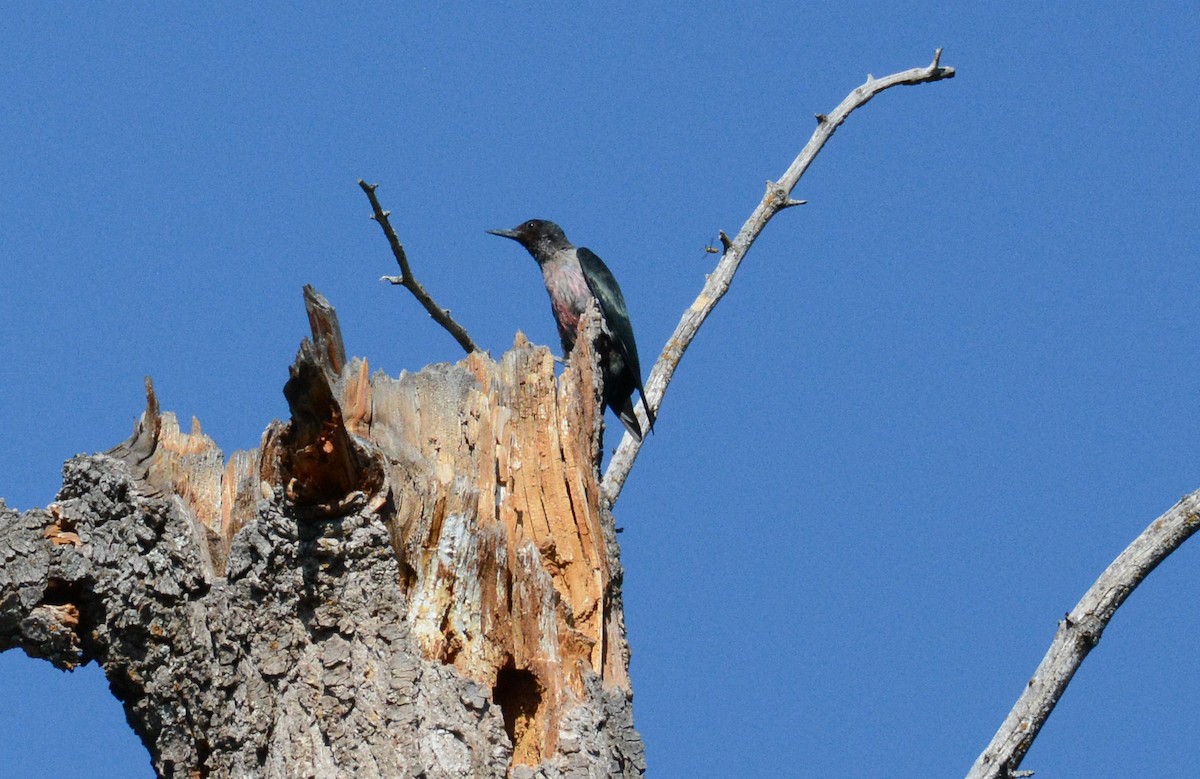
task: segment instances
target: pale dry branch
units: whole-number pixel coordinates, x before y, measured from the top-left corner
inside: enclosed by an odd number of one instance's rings
[[[956,74],[953,68],[940,66],[940,47],[930,65],[899,72],[880,79],[869,76],[864,84],[855,89],[829,114],[817,114],[818,124],[810,140],[777,182],[767,182],[766,192],[762,200],[732,241],[722,232],[723,256],[710,274],[700,294],[684,314],[653,368],[646,384],[647,399],[657,412],[666,389],[683,355],[705,320],[728,290],[734,275],[749,249],[771,218],[780,211],[804,203],[790,198],[791,192],[829,138],[854,110],[864,105],[880,92],[898,85],[912,85],[952,78]],[[626,433],[609,464],[603,480],[604,492],[610,502],[616,501],[642,444]],[[639,407],[639,418],[645,428],[645,409]]]
[[[1100,576],[1075,607],[1059,624],[1057,632],[1049,649],[999,730],[968,773],[967,779],[1009,779],[1023,773],[1016,770],[1078,668],[1095,645],[1117,609],[1153,569],[1200,528],[1200,490],[1185,497],[1147,527],[1114,561]]]
[[[370,200],[373,210],[372,219],[379,223],[384,232],[401,271],[401,276],[383,276],[382,280],[404,287],[413,294],[433,319],[449,332],[468,354],[481,350],[473,341],[465,329],[452,318],[449,310],[439,306],[423,286],[415,278],[409,265],[406,253],[398,237],[389,220],[390,212],[383,210],[375,194],[378,184],[371,185],[360,179],[358,183]]]

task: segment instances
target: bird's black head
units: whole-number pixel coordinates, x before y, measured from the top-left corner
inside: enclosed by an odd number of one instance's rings
[[[547,253],[560,249],[572,248],[563,231],[558,225],[551,221],[536,219],[531,219],[511,230],[489,230],[488,233],[512,239],[518,242],[537,258],[542,251]]]

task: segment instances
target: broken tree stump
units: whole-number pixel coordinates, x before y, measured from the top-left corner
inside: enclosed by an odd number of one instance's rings
[[[147,406],[130,439],[106,454],[74,458],[65,465],[62,491],[51,506],[18,514],[0,505],[0,651],[15,645],[62,668],[98,661],[161,776],[595,777],[643,775],[643,746],[634,728],[620,587],[622,574],[612,517],[601,501],[599,473],[601,409],[591,337],[581,337],[570,365],[556,382],[551,354],[521,337],[497,362],[480,353],[395,378],[369,372],[366,360],[347,360],[335,313],[319,294],[305,288],[312,338],[304,342],[285,388],[292,420],[269,425],[258,449],[225,457],[195,422],[185,434],[147,386]],[[594,315],[580,326],[598,328]]]

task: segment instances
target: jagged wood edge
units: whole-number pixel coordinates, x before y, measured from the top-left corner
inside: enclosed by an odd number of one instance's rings
[[[768,181],[764,197],[732,241],[722,232],[723,254],[697,298],[685,312],[656,362],[646,383],[646,397],[656,413],[680,360],[705,320],[728,290],[734,275],[748,250],[773,216],[784,209],[804,203],[790,198],[791,192],[829,138],[853,111],[867,103],[880,92],[898,85],[912,85],[943,80],[955,77],[955,68],[939,66],[942,49],[938,48],[930,65],[903,71],[878,79],[868,75],[866,82],[854,90],[829,114],[817,114],[817,127],[807,144],[777,182]],[[643,443],[626,433],[611,460],[602,481],[602,491],[611,506],[616,501]],[[638,405],[635,409],[644,430],[646,426],[645,409]]]
[[[1138,585],[1169,555],[1200,529],[1200,490],[1186,496],[1148,526],[1105,570],[1073,609],[1062,619],[1049,649],[1000,728],[967,774],[967,779],[1004,779],[1029,773],[1016,770],[1080,665],[1097,643],[1114,614]]]
[[[481,350],[471,338],[466,330],[451,317],[450,311],[439,306],[420,282],[415,279],[408,261],[406,253],[398,237],[389,220],[390,212],[382,209],[375,192],[379,185],[366,183],[362,178],[357,183],[368,196],[373,210],[372,219],[380,225],[386,236],[393,254],[401,270],[401,276],[383,276],[382,280],[404,287],[412,293],[433,319],[449,332],[468,354]]]

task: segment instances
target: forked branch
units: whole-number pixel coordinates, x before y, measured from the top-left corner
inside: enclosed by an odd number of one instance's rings
[[[482,351],[473,341],[465,329],[452,318],[449,310],[439,306],[423,286],[415,278],[409,265],[406,253],[395,231],[389,221],[390,211],[385,211],[381,206],[375,194],[378,184],[368,184],[361,178],[358,183],[370,200],[373,210],[372,217],[383,229],[401,272],[400,276],[384,276],[383,280],[404,287],[410,291],[427,311],[431,317],[449,332],[468,354],[477,351]]]
[[[768,181],[763,199],[734,238],[730,240],[722,233],[723,254],[697,298],[684,314],[653,368],[646,384],[647,399],[656,412],[683,354],[712,310],[728,290],[733,277],[746,253],[772,217],[780,211],[805,202],[791,199],[791,192],[829,138],[854,110],[864,105],[880,92],[898,85],[912,85],[952,78],[956,74],[953,68],[940,66],[940,47],[930,65],[900,72],[878,79],[869,75],[866,82],[854,90],[830,113],[817,115],[817,126],[810,140],[777,182]],[[610,462],[603,481],[604,492],[610,502],[615,502],[641,447],[641,442],[626,434]],[[645,410],[641,409],[639,416],[645,427]]]
[[[1061,621],[1051,646],[997,733],[970,770],[967,779],[1008,779],[1015,776],[1022,760],[1078,668],[1095,645],[1117,609],[1154,568],[1200,528],[1200,490],[1185,497],[1146,528],[1106,569],[1069,614]]]

